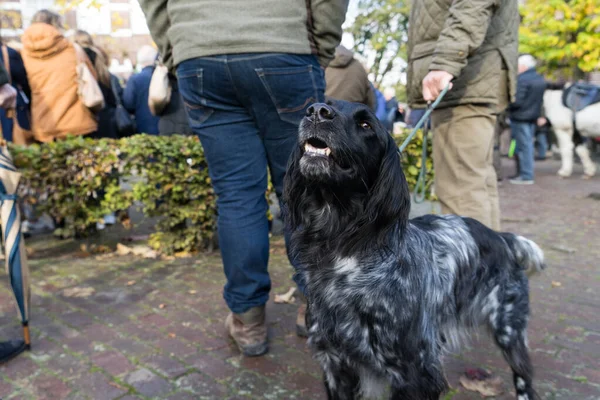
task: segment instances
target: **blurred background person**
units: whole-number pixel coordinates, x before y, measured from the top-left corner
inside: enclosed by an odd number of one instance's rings
[[[6,69],[8,81],[17,92],[15,107],[11,116],[11,110],[0,109],[0,121],[2,128],[2,133],[5,140],[21,145],[27,144],[29,139],[24,132],[31,130],[30,121],[30,101],[31,93],[24,64],[19,52],[3,42],[0,36],[0,62]]]
[[[137,63],[142,68],[140,72],[131,76],[126,85],[123,95],[123,104],[126,109],[134,115],[138,132],[154,135],[159,133],[158,123],[160,118],[152,114],[148,105],[148,97],[150,84],[154,70],[155,63],[157,59],[158,53],[156,49],[149,45],[144,45],[138,50],[137,57]]]
[[[354,58],[354,53],[340,44],[335,51],[335,57],[329,64],[325,71],[326,90],[325,95],[330,98],[365,104],[373,110],[375,110],[376,104],[376,97],[366,71],[362,64],[358,60]]]
[[[518,57],[518,70],[516,100],[508,106],[512,136],[516,143],[516,153],[518,156],[518,175],[509,181],[513,184],[534,184],[534,138],[537,122],[542,110],[543,96],[546,89],[546,83],[543,77],[535,71],[536,62],[532,55],[525,54]]]
[[[385,98],[383,94],[375,85],[371,83],[371,88],[375,94],[376,102],[375,112],[377,117],[380,121],[385,122],[387,116],[386,109],[386,103]]]
[[[103,95],[105,102],[104,108],[97,114],[98,120],[98,130],[90,136],[96,138],[110,138],[117,139],[119,135],[115,119],[115,115],[117,104],[117,100],[116,96],[122,96],[123,91],[118,78],[110,73],[109,68],[109,57],[103,49],[95,44],[92,37],[88,32],[81,30],[76,30],[72,40],[83,48],[94,67],[94,70],[98,78],[98,83]]]
[[[384,97],[386,101],[386,117],[385,124],[387,128],[390,133],[393,129],[393,125],[396,118],[396,113],[398,112],[398,108],[399,104],[396,98],[396,92],[394,88],[388,87],[384,89]]]
[[[79,62],[74,45],[65,38],[62,33],[63,27],[60,15],[48,10],[40,10],[32,17],[32,23],[25,31],[22,37],[23,49],[21,54],[26,69],[31,91],[31,114],[32,132],[35,139],[40,142],[47,142],[70,135],[86,135],[95,132],[98,127],[95,114],[83,104],[78,93],[78,77],[76,69]],[[88,68],[92,73],[96,70],[87,59]]]

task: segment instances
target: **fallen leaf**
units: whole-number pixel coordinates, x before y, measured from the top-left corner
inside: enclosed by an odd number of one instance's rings
[[[30,247],[25,247],[27,256],[29,256],[33,255],[35,251],[34,250],[34,249]],[[4,259],[4,257],[2,254],[2,259]]]
[[[131,286],[135,284],[136,282],[135,280],[131,280],[127,282],[127,286]]]
[[[100,245],[96,246],[92,246],[90,250],[92,254],[102,254],[111,253],[112,251],[113,250],[109,247],[105,245]]]
[[[552,281],[551,283],[552,287],[561,287],[562,285],[562,283],[557,281]]]
[[[132,249],[132,253],[137,256],[142,256],[140,257],[151,259],[155,259],[159,257],[159,253],[147,246],[134,246]]]
[[[114,382],[109,382],[109,386],[110,385],[118,389],[123,390],[127,390],[127,389],[120,385]]]
[[[467,390],[480,393],[483,397],[490,397],[497,396],[503,393],[502,385],[503,385],[502,379],[499,377],[488,377],[482,380],[474,379],[469,379],[466,375],[462,375],[459,380],[462,386]]]
[[[75,258],[87,258],[92,256],[93,255],[89,252],[85,252],[79,251],[73,254],[74,259]]]
[[[181,252],[176,252],[174,255],[175,258],[188,258],[192,256],[191,252],[183,251]]]
[[[116,248],[116,252],[117,254],[122,256],[124,255],[128,255],[132,253],[132,249],[131,248],[120,243],[118,243]]]
[[[557,251],[569,254],[572,254],[576,252],[577,250],[573,248],[568,247],[559,245],[551,245],[550,248]]]
[[[191,294],[195,294],[198,292],[195,290],[189,290],[188,293]]]
[[[71,288],[68,288],[63,291],[63,295],[66,297],[85,298],[89,297],[90,296],[94,293],[95,293],[95,289],[91,287],[75,287]]]
[[[168,337],[172,338],[176,338],[176,334],[174,333],[170,333],[169,332]]]
[[[159,304],[159,309],[163,309],[167,307],[166,306],[165,304]]]
[[[280,294],[282,295],[276,294],[275,297],[274,302],[279,304],[284,303],[285,303],[289,304],[294,303],[295,300],[293,296],[297,288],[293,287],[292,287],[284,294]]]

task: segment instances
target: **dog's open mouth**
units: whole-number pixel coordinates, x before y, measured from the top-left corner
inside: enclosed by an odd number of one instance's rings
[[[330,149],[325,142],[320,139],[314,137],[307,140],[304,145],[304,154],[309,156],[324,157],[328,157],[331,153]]]

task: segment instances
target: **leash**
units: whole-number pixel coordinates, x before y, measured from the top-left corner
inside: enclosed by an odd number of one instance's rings
[[[431,113],[439,104],[450,88],[448,84],[442,91],[433,103],[428,103],[425,114],[422,116],[409,135],[399,147],[399,152],[402,154],[419,129],[423,126],[423,139],[422,143],[421,166],[415,187],[413,199],[414,198],[415,203],[422,203],[425,198],[426,187],[425,183],[427,170],[426,166],[427,152],[427,142],[428,138],[429,124],[425,124],[429,119]]]

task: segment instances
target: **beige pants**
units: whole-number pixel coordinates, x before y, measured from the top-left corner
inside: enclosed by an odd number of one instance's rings
[[[442,212],[474,218],[494,230],[500,230],[500,215],[496,173],[493,166],[493,153],[496,117],[496,110],[493,106],[468,104],[436,110],[432,113],[433,143],[433,156],[435,172],[435,191],[441,203]]]

